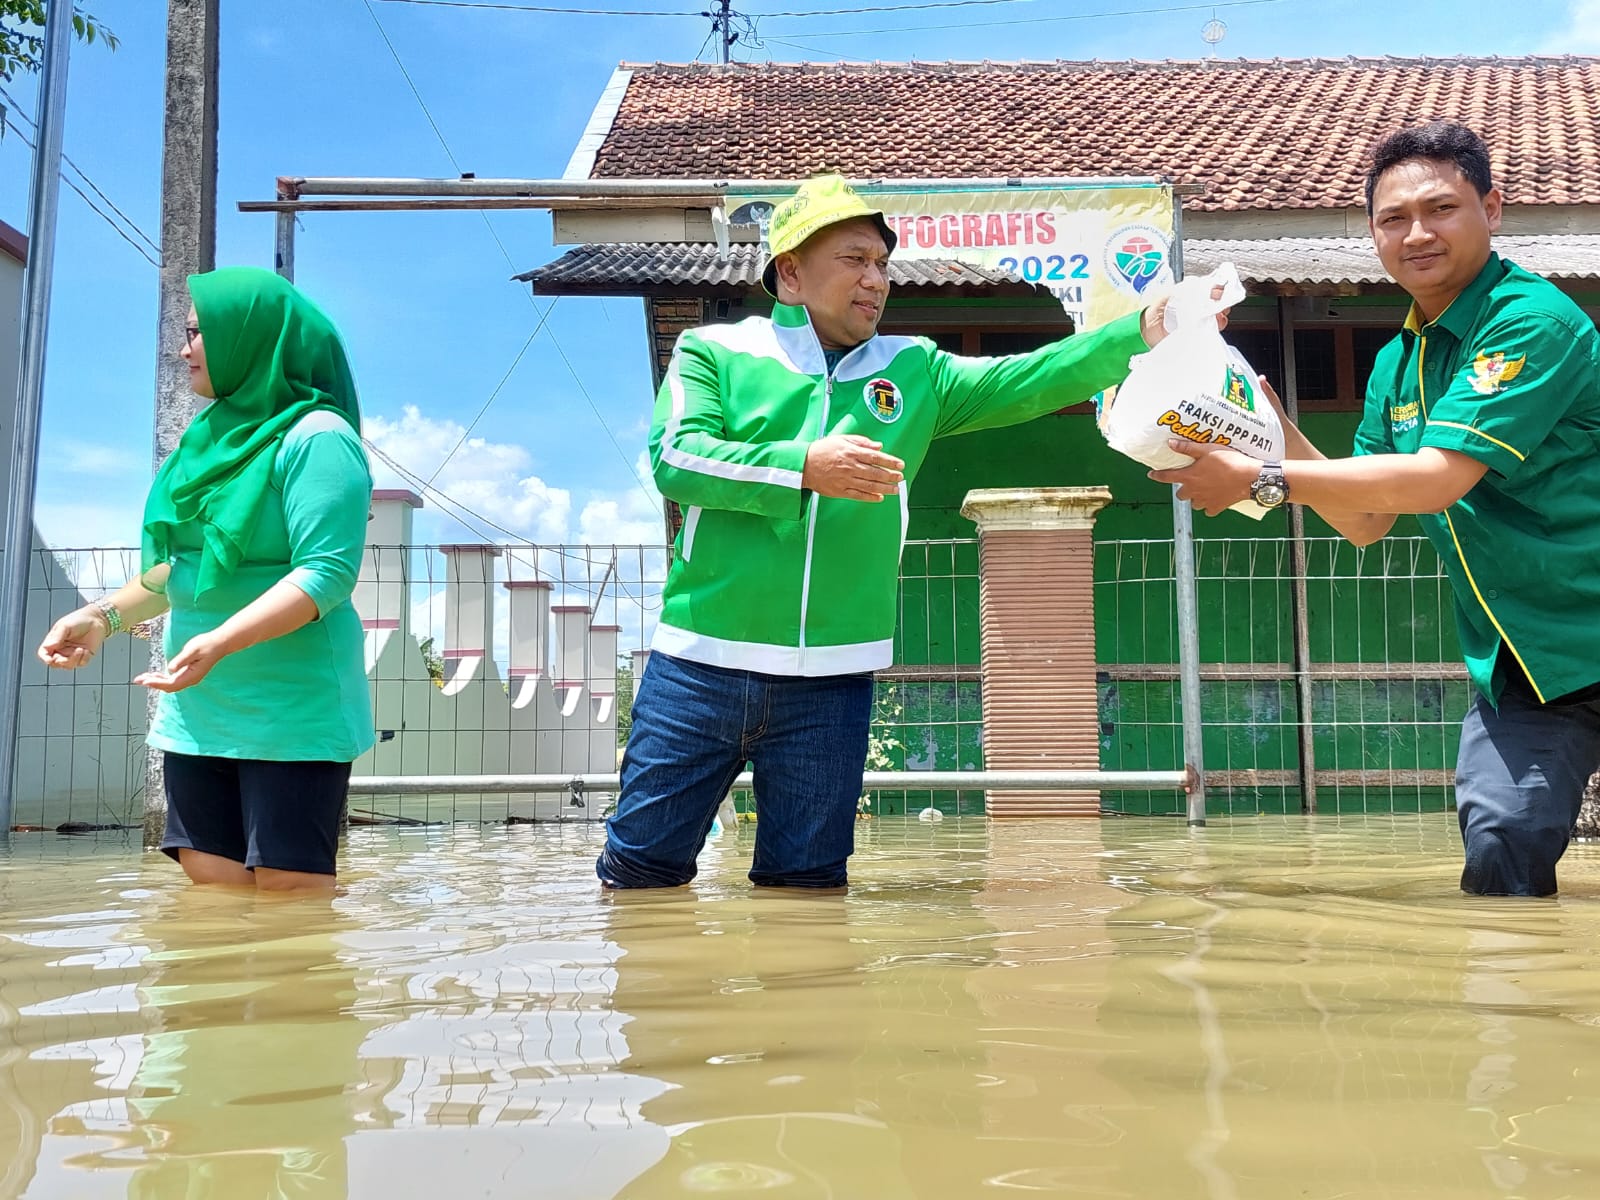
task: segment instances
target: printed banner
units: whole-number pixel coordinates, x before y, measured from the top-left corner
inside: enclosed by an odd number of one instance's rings
[[[914,192],[858,190],[873,206],[881,208],[899,239],[895,258],[954,261],[1013,272],[1055,294],[1079,330],[1098,326],[1145,305],[1147,295],[1172,282],[1173,195],[1169,186],[1127,185],[1065,189]],[[731,224],[764,227],[780,197],[729,196],[725,203]]]

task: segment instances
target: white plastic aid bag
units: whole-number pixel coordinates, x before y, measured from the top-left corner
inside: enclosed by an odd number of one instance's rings
[[[1184,438],[1197,443],[1227,445],[1262,461],[1282,461],[1285,445],[1281,422],[1261,390],[1258,375],[1237,350],[1227,344],[1215,323],[1216,314],[1244,299],[1245,292],[1232,263],[1225,263],[1209,276],[1182,281],[1169,298],[1164,321],[1168,334],[1154,349],[1131,360],[1129,376],[1103,408],[1098,423],[1110,447],[1152,468],[1183,468],[1193,461],[1168,447],[1169,439]],[[1247,499],[1231,508],[1260,520],[1269,510]],[[1214,299],[1211,292],[1220,286],[1223,294]]]

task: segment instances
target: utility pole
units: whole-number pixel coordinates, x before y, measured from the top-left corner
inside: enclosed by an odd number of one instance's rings
[[[167,45],[160,243],[162,254],[159,303],[153,463],[157,468],[171,452],[198,409],[186,366],[179,358],[189,306],[187,275],[211,270],[215,267],[218,112],[218,0],[168,0]],[[164,771],[161,752],[148,752],[144,816],[144,838],[147,848],[159,844],[165,821]],[[159,639],[151,639],[151,669],[164,667],[164,653]],[[158,695],[150,693],[152,717]]]
[[[730,50],[736,39],[731,24],[732,13],[731,8],[732,0],[720,0],[720,15],[714,18],[714,32],[720,32],[721,52],[721,61],[725,66],[730,60]]]
[[[11,452],[12,461],[0,584],[0,660],[7,664],[0,678],[0,842],[7,841],[13,824],[20,701],[20,672],[33,548],[34,506],[49,310],[52,287],[72,13],[69,3],[50,3],[46,11],[35,148],[31,186],[27,260],[25,267],[21,332],[22,341]]]

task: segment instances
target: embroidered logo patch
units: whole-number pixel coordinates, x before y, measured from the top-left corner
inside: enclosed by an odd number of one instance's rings
[[[1525,365],[1526,354],[1508,359],[1504,351],[1487,354],[1481,353],[1476,356],[1471,369],[1470,385],[1477,394],[1488,396],[1501,392],[1507,384],[1521,372]]]
[[[864,400],[868,409],[876,419],[885,423],[892,423],[898,420],[903,411],[903,396],[893,381],[881,377],[870,380],[865,386],[863,392]]]
[[[1420,408],[1417,402],[1414,401],[1391,407],[1390,416],[1392,431],[1396,433],[1407,432],[1417,427],[1419,423]]]

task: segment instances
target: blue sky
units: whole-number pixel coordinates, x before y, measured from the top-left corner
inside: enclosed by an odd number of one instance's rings
[[[218,262],[271,265],[272,218],[237,213],[237,200],[269,198],[278,174],[558,177],[618,61],[692,61],[710,32],[705,18],[559,15],[350,0],[222,0]],[[348,337],[373,438],[406,467],[430,477],[499,384],[543,311],[509,276],[555,257],[546,213],[494,213],[492,234],[478,214],[308,214],[298,239],[297,281],[336,317]],[[653,498],[638,483],[652,397],[639,301],[564,299],[436,483],[455,499],[533,540],[654,541],[660,536]],[[77,197],[63,189],[46,388],[37,521],[46,540],[57,547],[131,544],[150,471],[157,272]],[[1011,0],[991,5],[870,13],[838,0],[744,0],[745,13],[851,8],[850,14],[760,19],[761,48],[736,47],[735,58],[834,59],[1198,58],[1207,52],[1198,34],[1212,7],[1127,15],[1155,0]],[[1522,0],[1511,22],[1503,5],[1475,0],[1266,0],[1214,8],[1229,30],[1218,54],[1229,57],[1600,52],[1600,0]],[[153,0],[97,0],[88,6],[122,38],[120,50],[76,45],[70,70],[66,152],[149,236],[158,236],[165,5]],[[0,220],[25,225],[31,151],[11,133],[0,139]],[[701,0],[509,0],[505,2],[686,12],[709,6]],[[423,540],[473,540],[433,505],[418,516]],[[381,22],[450,148],[445,152],[379,32]],[[23,114],[33,114],[36,79],[23,76],[8,87]],[[1130,138],[1144,116],[1128,113]]]

